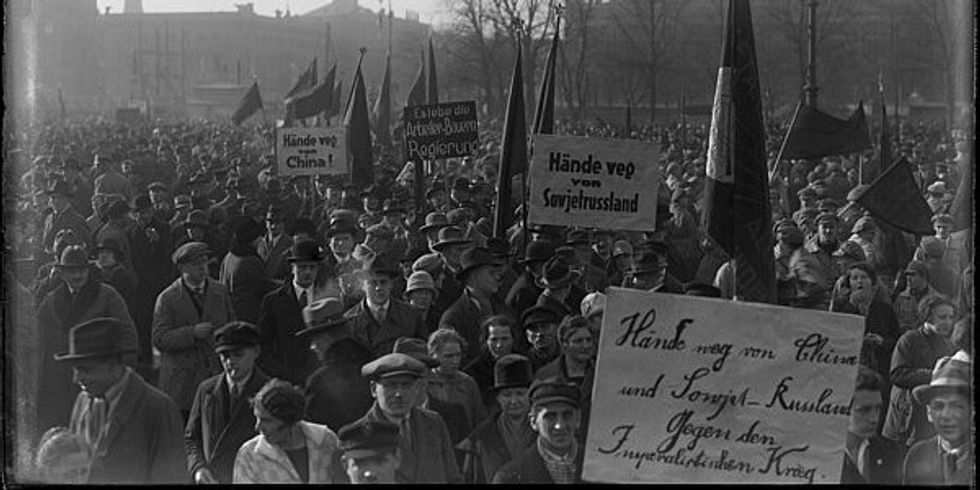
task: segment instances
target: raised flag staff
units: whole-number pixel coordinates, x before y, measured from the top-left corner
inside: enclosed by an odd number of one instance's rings
[[[497,189],[495,213],[493,224],[493,236],[500,238],[505,237],[507,229],[511,226],[512,213],[510,208],[512,179],[518,173],[525,172],[528,166],[527,155],[527,139],[525,117],[525,107],[523,89],[523,82],[521,38],[518,37],[515,63],[513,69],[501,142],[501,150],[499,160]]]

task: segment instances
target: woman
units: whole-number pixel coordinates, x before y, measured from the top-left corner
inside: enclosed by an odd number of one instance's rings
[[[470,427],[474,427],[485,419],[487,415],[480,390],[473,378],[459,370],[465,341],[460,335],[453,330],[447,329],[438,329],[429,336],[428,343],[428,354],[438,361],[439,365],[435,367],[427,385],[429,395],[444,401],[457,404],[464,408]]]
[[[405,300],[412,306],[417,308],[422,311],[423,322],[430,333],[437,330],[440,317],[439,312],[434,311],[433,303],[438,292],[432,277],[428,272],[419,270],[410,274],[406,283]]]
[[[124,252],[115,238],[103,238],[95,249],[96,257],[95,263],[101,282],[112,286],[123,298],[130,313],[135,311],[135,293],[137,289],[137,279],[134,273],[124,267]]]
[[[494,366],[497,361],[504,356],[513,353],[516,335],[516,329],[512,319],[506,315],[495,315],[488,318],[481,323],[481,348],[479,354],[462,370],[471,376],[477,384],[483,397],[484,405],[489,408],[495,405],[492,386],[494,381]]]
[[[234,228],[232,247],[222,260],[219,279],[227,288],[237,319],[251,323],[257,323],[263,296],[277,286],[276,282],[269,277],[263,261],[257,252],[257,245],[264,232],[262,225],[248,217],[242,217]]]
[[[489,483],[498,469],[508,462],[516,458],[528,447],[536,441],[536,434],[528,422],[529,405],[528,392],[532,379],[530,362],[526,357],[516,354],[508,354],[497,360],[494,369],[494,382],[492,387],[496,408],[492,416],[479,425],[460,443],[455,447],[466,454],[463,465],[464,481],[468,483]]]
[[[252,400],[252,407],[256,422],[256,431],[260,433],[243,444],[238,451],[234,464],[233,483],[346,483],[345,471],[340,461],[339,441],[335,433],[326,426],[303,421],[305,398],[298,387],[279,379],[271,379],[261,388]]]

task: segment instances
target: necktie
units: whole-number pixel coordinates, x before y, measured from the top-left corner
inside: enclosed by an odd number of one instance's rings
[[[868,452],[869,444],[868,440],[863,440],[859,447],[857,457],[859,472],[866,481],[869,481],[870,471],[870,450]]]
[[[955,452],[947,452],[945,456],[947,464],[948,471],[948,475],[951,476],[957,472],[957,464],[958,454]],[[946,481],[949,482],[949,480]]]
[[[386,310],[383,306],[377,310],[376,315],[376,319],[379,324],[384,323],[384,322],[386,318]]]
[[[100,441],[106,422],[106,399],[102,396],[94,396],[89,399],[88,409],[83,419],[84,427],[82,428],[84,437],[86,442],[92,450],[96,449]]]
[[[411,430],[409,425],[409,421],[408,416],[399,422],[400,432],[401,437],[409,444],[407,444],[410,448],[412,440],[411,435]]]
[[[303,290],[300,295],[299,298],[299,303],[301,307],[304,307],[308,305],[307,297],[307,293],[306,290]]]
[[[230,419],[235,409],[239,403],[241,395],[239,385],[233,384],[230,390],[230,400],[228,406],[228,415],[229,419]]]

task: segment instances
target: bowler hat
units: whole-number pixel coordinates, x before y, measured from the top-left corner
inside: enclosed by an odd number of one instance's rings
[[[342,427],[337,433],[340,448],[347,458],[355,459],[371,457],[386,453],[398,448],[401,440],[399,426],[393,422],[378,420],[360,419]]]
[[[408,277],[405,292],[407,294],[415,290],[422,289],[431,290],[429,291],[437,292],[433,278],[429,273],[423,270],[417,270]]]
[[[325,234],[328,239],[338,235],[345,234],[349,234],[353,237],[357,235],[360,230],[354,222],[343,218],[340,218],[332,220]]]
[[[527,388],[531,385],[533,378],[532,367],[530,361],[527,357],[517,354],[508,354],[499,358],[494,365],[494,381],[493,390],[499,390],[508,388],[521,387]]]
[[[291,263],[298,262],[318,262],[324,259],[320,250],[320,246],[315,240],[308,237],[295,241],[291,247],[290,254],[286,260]]]
[[[377,380],[399,375],[409,375],[417,378],[421,377],[427,368],[425,364],[413,357],[402,353],[391,353],[382,356],[362,366],[361,371],[362,377],[371,380]]]
[[[482,247],[472,247],[463,251],[460,257],[460,268],[456,275],[457,280],[463,283],[470,273],[481,267],[486,266],[496,267],[502,265],[501,261],[489,249]]]
[[[219,353],[231,350],[236,350],[243,347],[255,346],[260,344],[260,338],[258,330],[254,324],[243,321],[231,321],[214,331],[213,336],[214,350]]]
[[[972,363],[952,357],[945,357],[938,361],[932,373],[932,378],[929,384],[915,387],[912,391],[913,397],[922,405],[928,405],[933,398],[939,395],[949,393],[960,393],[969,398],[971,390],[972,372]]]
[[[205,257],[209,254],[208,245],[202,242],[189,242],[182,245],[175,250],[172,255],[172,262],[176,265],[183,263],[192,261],[201,257]]]
[[[88,258],[88,256],[84,248],[79,245],[70,245],[64,248],[58,261],[54,265],[55,268],[60,269],[79,269],[88,268],[92,263]]]
[[[526,264],[529,264],[546,261],[554,255],[555,249],[554,245],[549,240],[531,240],[526,247],[524,257],[524,258],[519,261]]]
[[[448,226],[439,230],[437,242],[430,247],[437,252],[447,247],[455,245],[468,245],[472,243],[472,241],[464,237],[464,232],[459,228],[455,226]]]
[[[561,289],[569,284],[580,276],[580,272],[576,270],[572,270],[567,261],[560,257],[556,256],[550,259],[544,264],[542,277],[540,278],[540,282],[543,287],[550,289]]]
[[[536,406],[554,402],[564,402],[579,408],[580,400],[581,395],[578,388],[573,384],[561,380],[557,378],[544,378],[546,379],[535,380],[530,389],[529,395],[532,406]]]
[[[82,323],[71,328],[68,335],[69,339],[69,347],[67,352],[54,355],[55,361],[78,361],[122,354],[136,351],[132,346],[126,346],[124,342],[128,336],[124,333],[128,329],[133,330],[132,326],[128,325],[117,319],[106,317],[98,317]]]
[[[302,311],[303,320],[306,327],[293,334],[299,337],[305,337],[332,329],[346,324],[347,320],[344,316],[344,310],[343,303],[339,298],[328,297],[314,302],[309,305],[304,307]]]
[[[445,214],[438,212],[433,212],[426,215],[423,227],[419,227],[419,231],[423,233],[427,233],[430,231],[435,231],[450,225]]]
[[[393,347],[393,353],[399,353],[408,355],[418,360],[424,364],[429,368],[433,368],[439,366],[439,361],[431,357],[428,352],[428,348],[426,342],[421,339],[410,337],[399,337],[396,341]]]

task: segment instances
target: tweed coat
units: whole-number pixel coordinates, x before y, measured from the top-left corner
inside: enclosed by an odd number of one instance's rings
[[[413,407],[409,420],[412,435],[410,441],[401,436],[399,444],[401,463],[395,475],[397,483],[440,484],[462,482],[462,476],[459,471],[448,431],[441,417],[433,412]],[[387,420],[376,402],[372,407],[360,420],[383,421]]]
[[[346,311],[344,315],[348,322],[353,339],[370,349],[373,359],[392,352],[395,341],[401,337],[411,337],[425,340],[427,330],[421,317],[420,311],[406,303],[391,297],[384,323],[380,325],[372,315],[365,298]]]

